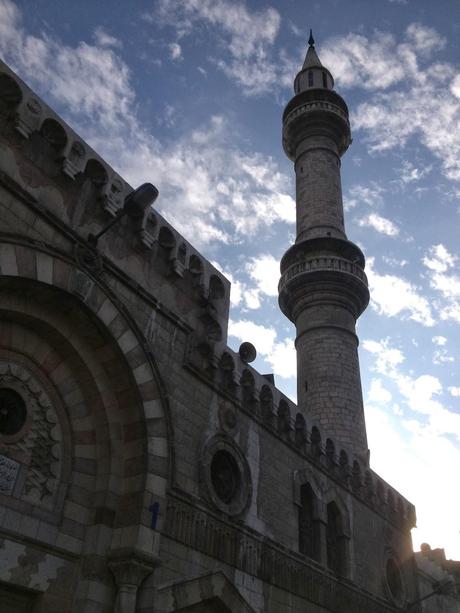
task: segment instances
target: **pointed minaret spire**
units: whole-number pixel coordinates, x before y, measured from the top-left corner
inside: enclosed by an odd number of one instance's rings
[[[296,77],[294,84],[294,91],[297,94],[311,88],[333,89],[334,81],[332,76],[328,69],[323,66],[319,58],[315,48],[315,41],[313,37],[312,29],[310,29],[310,33],[308,41],[308,47],[305,59],[301,70]]]

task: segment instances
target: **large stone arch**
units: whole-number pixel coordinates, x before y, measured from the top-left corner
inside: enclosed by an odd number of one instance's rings
[[[98,584],[97,594],[90,596],[103,606],[115,597],[109,566],[122,590],[127,571],[132,581],[133,567],[141,580],[155,565],[159,549],[159,534],[170,471],[167,405],[164,389],[151,353],[133,319],[104,283],[70,258],[43,246],[12,239],[0,241],[0,363],[10,361],[16,367],[14,375],[8,371],[8,376],[18,378],[19,384],[33,374],[37,381],[31,389],[48,390],[61,424],[61,444],[64,450],[63,484],[49,509],[11,496],[4,502],[50,528],[41,537],[37,527],[36,537],[46,545],[63,549],[79,560],[80,571],[73,570],[73,589],[77,577],[82,612],[91,585]],[[5,569],[0,579],[10,581],[13,574],[17,585],[26,588],[34,587],[25,576],[20,578]],[[44,592],[54,579],[50,576],[49,581],[42,582]]]

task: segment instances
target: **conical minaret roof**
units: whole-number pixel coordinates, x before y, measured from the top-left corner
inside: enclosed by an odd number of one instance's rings
[[[330,72],[321,62],[317,54],[315,47],[315,42],[312,33],[311,28],[308,43],[309,45],[303,65],[294,82],[294,90],[296,94],[303,92],[310,89],[327,89],[332,90],[334,86],[334,80]]]
[[[314,67],[322,67],[321,62],[316,52],[315,47],[315,42],[312,34],[312,30],[310,28],[310,36],[308,41],[309,47],[303,64],[302,69],[303,70]]]

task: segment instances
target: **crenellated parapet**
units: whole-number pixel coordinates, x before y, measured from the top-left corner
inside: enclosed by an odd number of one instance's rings
[[[96,234],[120,213],[127,197],[134,189],[47,105],[0,60],[0,129],[1,184],[9,190],[27,194],[27,204],[68,234],[75,245],[78,260],[92,275],[102,274],[105,266],[114,264],[147,291],[152,290],[156,299],[188,324],[202,342],[225,347],[228,321],[230,282],[216,269],[155,210],[151,208],[139,220],[125,219],[116,225],[99,240],[97,250],[87,241],[90,234]]]
[[[400,530],[407,531],[415,526],[415,507],[404,498],[369,467],[368,459],[359,454],[353,448],[325,435],[319,423],[314,421],[272,383],[243,360],[238,353],[226,348],[224,352],[213,356],[212,362],[196,356],[192,350],[188,357],[187,366],[213,386],[220,395],[227,399],[225,407],[224,428],[231,432],[236,418],[233,411],[240,410],[261,427],[268,430],[280,443],[285,445],[298,454],[300,462],[308,462],[391,523]]]

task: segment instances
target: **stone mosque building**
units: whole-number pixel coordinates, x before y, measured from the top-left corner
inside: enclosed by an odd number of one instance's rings
[[[410,531],[416,522],[414,505],[370,469],[357,350],[356,321],[369,301],[364,255],[345,234],[339,161],[351,142],[347,104],[333,89],[333,76],[320,62],[311,37],[305,63],[293,82],[295,94],[283,114],[283,145],[296,174],[297,239],[281,260],[280,309],[297,326],[298,406],[275,388],[273,378],[256,372],[250,365],[256,351],[248,341],[236,353],[227,347],[230,283],[151,206],[159,192],[149,183],[134,190],[2,62],[0,72],[0,613],[330,613],[460,612],[457,588],[460,563],[446,561],[441,549],[413,554]]]

